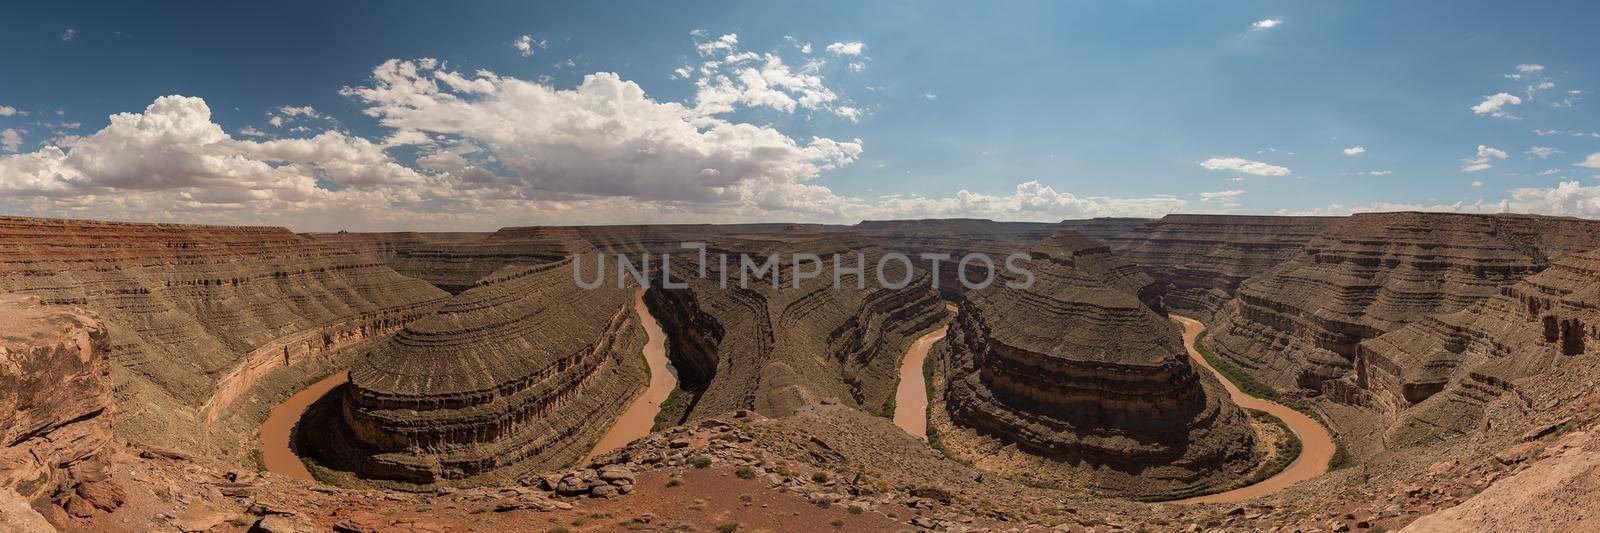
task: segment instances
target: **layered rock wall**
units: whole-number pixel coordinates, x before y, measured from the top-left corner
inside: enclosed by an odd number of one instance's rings
[[[1322,230],[1341,219],[1334,217],[1296,217],[1175,214],[1101,238],[1122,256],[1139,265],[1159,283],[1167,285],[1165,303],[1174,310],[1206,322],[1233,296],[1241,282],[1293,258],[1309,240]]]
[[[1254,436],[1242,411],[1228,399],[1218,382],[1191,368],[1178,327],[1140,295],[1158,284],[1102,245],[1063,229],[1031,249],[1027,268],[1036,278],[1030,288],[1007,286],[1027,283],[1022,276],[1009,275],[1000,283],[969,294],[946,340],[950,367],[945,402],[953,422],[999,436],[1031,452],[1058,461],[1064,469],[1078,469],[1089,485],[1122,492],[1184,491],[1228,481],[1250,468]]]
[[[447,295],[424,282],[401,276],[382,263],[278,228],[145,224],[0,217],[0,290],[35,295],[47,306],[78,306],[98,314],[109,334],[106,348],[118,404],[140,406],[126,411],[116,426],[119,435],[132,441],[213,453],[206,441],[206,427],[261,376],[275,368],[322,355],[356,341],[380,337],[427,313]]]
[[[1236,300],[1219,315],[1214,333],[1216,352],[1281,387],[1322,391],[1324,384],[1343,378],[1354,369],[1358,344],[1430,315],[1458,312],[1498,295],[1500,289],[1545,269],[1551,257],[1600,243],[1600,222],[1524,215],[1477,215],[1405,212],[1359,214],[1329,226],[1309,242],[1294,258],[1240,284]]]
[[[565,259],[544,265],[507,267],[450,300],[436,313],[413,324],[360,357],[350,372],[350,385],[344,397],[342,440],[334,451],[364,475],[423,483],[449,482],[476,483],[513,479],[533,469],[561,467],[582,457],[646,381],[641,352],[644,336],[631,302],[634,289],[605,286],[583,290],[573,280],[574,263]]]

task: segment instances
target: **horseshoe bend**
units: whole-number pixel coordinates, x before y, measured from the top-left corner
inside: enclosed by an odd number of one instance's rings
[[[1314,218],[1206,215],[1029,223],[960,219],[869,221],[850,226],[791,224],[517,227],[486,233],[295,234],[280,228],[126,223],[13,217],[0,219],[0,284],[4,289],[5,485],[12,501],[62,529],[86,528],[169,502],[168,524],[250,515],[252,500],[315,527],[387,527],[411,516],[469,530],[638,505],[658,511],[703,497],[683,489],[732,490],[766,501],[921,527],[1082,524],[1393,524],[1456,524],[1531,489],[1525,476],[1577,476],[1593,457],[1587,423],[1594,417],[1600,222],[1532,215],[1379,214]],[[656,420],[648,435],[591,453],[627,410],[629,420]],[[661,398],[639,402],[657,373],[670,373]],[[926,395],[899,387],[903,376],[919,370]],[[777,257],[762,268],[722,257]],[[993,256],[993,268],[961,257]]]

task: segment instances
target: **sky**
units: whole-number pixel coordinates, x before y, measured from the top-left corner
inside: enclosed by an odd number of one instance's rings
[[[0,20],[0,214],[144,221],[282,225],[298,231],[489,230],[508,225],[775,221],[853,223],[864,219],[958,217],[1045,221],[1102,216],[1157,217],[1168,213],[1333,214],[1383,210],[1509,211],[1600,217],[1600,67],[1593,60],[1600,3],[1303,1],[1165,2],[1138,1],[874,2],[299,3],[55,2],[11,6]]]

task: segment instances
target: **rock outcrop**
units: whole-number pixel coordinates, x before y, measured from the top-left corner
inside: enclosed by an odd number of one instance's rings
[[[208,441],[209,430],[257,380],[276,369],[325,356],[343,347],[391,333],[428,312],[447,295],[421,281],[401,276],[385,265],[278,228],[150,224],[0,217],[0,290],[37,296],[47,306],[79,306],[100,316],[109,335],[106,348],[117,404],[139,406],[118,417],[117,434],[133,442],[178,447],[200,452],[242,453],[237,450],[216,450]]]
[[[1296,217],[1174,214],[1099,239],[1109,243],[1122,256],[1139,265],[1159,283],[1167,285],[1165,301],[1170,309],[1206,322],[1233,297],[1240,283],[1293,258],[1318,232],[1342,219],[1335,217]]]
[[[113,418],[112,389],[105,353],[108,344],[107,331],[95,317],[73,308],[42,306],[38,297],[9,294],[0,296],[0,490],[14,491],[34,509],[58,521],[61,510],[82,518],[113,509],[123,502],[122,490],[109,478]]]
[[[687,284],[682,289],[652,288],[646,298],[668,335],[669,352],[685,387],[695,394],[682,418],[687,419],[739,409],[752,409],[774,417],[823,403],[841,403],[879,412],[894,394],[897,360],[916,336],[937,324],[946,315],[928,273],[897,260],[884,261],[882,271],[888,286],[877,280],[878,264],[886,252],[866,241],[842,232],[794,228],[777,234],[746,234],[717,237],[709,241],[706,277],[699,276],[698,262],[682,256],[671,265],[673,281]],[[743,253],[756,265],[777,257],[771,270],[746,272],[740,261]],[[796,254],[813,254],[817,260],[804,259],[796,269]],[[724,265],[719,258],[725,253],[730,260]]]
[[[1194,370],[1182,345],[1180,328],[1163,316],[1159,295],[1151,292],[1158,284],[1130,263],[1115,256],[1107,246],[1063,229],[1032,248],[1025,266],[1035,279],[1024,289],[1025,276],[1009,275],[987,288],[969,293],[948,336],[946,352],[950,366],[944,401],[953,422],[999,437],[1033,453],[1057,461],[1063,469],[1077,469],[1085,485],[1112,492],[1144,494],[1193,490],[1229,481],[1251,468],[1254,436],[1245,416],[1211,376]]]
[[[958,301],[967,291],[961,276],[972,282],[982,281],[987,274],[986,266],[976,261],[968,262],[964,270],[959,263],[967,254],[980,254],[989,258],[997,268],[1002,268],[1007,255],[1021,253],[1053,232],[1056,226],[1048,223],[1002,222],[980,219],[928,219],[915,220],[865,221],[852,228],[862,236],[885,251],[906,255],[922,270],[932,273],[937,272],[941,297]],[[935,259],[924,258],[924,253],[939,257]]]
[[[1480,426],[1484,405],[1513,389],[1519,378],[1557,370],[1570,360],[1600,355],[1600,249],[1556,259],[1548,269],[1501,289],[1495,296],[1461,311],[1422,318],[1396,330],[1361,344],[1356,353],[1356,382],[1369,402],[1396,418],[1384,440],[1393,447],[1422,444],[1473,432]]]
[[[574,262],[566,259],[542,265],[507,267],[450,300],[436,313],[414,323],[361,356],[350,372],[350,383],[343,397],[341,435],[328,449],[363,475],[419,483],[451,482],[472,484],[513,479],[533,469],[564,466],[582,457],[645,383],[643,361],[639,356],[645,336],[632,307],[633,289],[604,284],[595,289],[582,289],[574,280]],[[584,266],[585,279],[594,279],[594,265]]]
[[[1358,345],[1428,315],[1461,311],[1495,296],[1504,287],[1545,269],[1552,257],[1600,245],[1600,222],[1524,215],[1477,215],[1403,212],[1358,214],[1327,227],[1291,260],[1240,284],[1235,302],[1218,315],[1214,345],[1218,353],[1277,386],[1321,391],[1327,382],[1335,390],[1349,390],[1349,381],[1334,383],[1353,371]]]

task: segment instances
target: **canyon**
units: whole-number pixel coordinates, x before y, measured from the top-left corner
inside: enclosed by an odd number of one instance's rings
[[[1538,512],[1500,517],[1495,508],[1551,506],[1578,496],[1595,462],[1591,435],[1600,408],[1600,222],[1560,217],[1399,212],[1330,217],[1195,215],[1027,223],[963,219],[868,221],[855,225],[780,224],[515,227],[480,233],[295,234],[286,229],[0,217],[0,353],[0,526],[26,530],[249,529],[269,519],[374,532],[432,520],[439,530],[525,527],[633,506],[710,529],[713,513],[682,513],[705,504],[762,524],[740,495],[780,508],[835,513],[846,526],[786,524],[792,529],[1066,527],[1182,528],[1501,527],[1538,523]],[[740,264],[740,256],[779,258],[767,269]],[[995,276],[979,262],[959,262],[973,253],[993,258]]]

